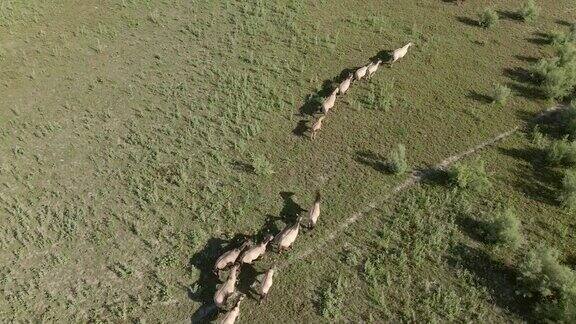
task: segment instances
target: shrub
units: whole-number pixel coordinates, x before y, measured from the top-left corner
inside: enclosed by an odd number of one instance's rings
[[[476,160],[469,164],[464,164],[458,163],[452,167],[448,173],[451,183],[458,188],[468,190],[479,192],[487,189],[492,185],[485,170],[484,162],[480,160]]]
[[[257,155],[259,156],[254,156],[252,160],[252,166],[254,170],[254,171],[257,175],[268,176],[274,174],[274,171],[271,163],[267,160],[265,156],[263,156]]]
[[[526,22],[530,23],[535,21],[539,14],[540,9],[539,8],[536,4],[534,0],[529,0],[524,3],[524,4],[518,11],[518,15]]]
[[[544,136],[540,130],[538,125],[536,125],[532,131],[532,144],[537,148],[541,150],[546,150],[546,149],[550,144],[550,142],[547,137]]]
[[[408,164],[406,160],[406,152],[404,144],[398,144],[397,148],[391,152],[389,156],[388,167],[390,171],[395,174],[401,174],[405,173],[408,169]]]
[[[569,107],[566,111],[564,118],[565,122],[565,131],[572,139],[576,139],[576,99],[573,99]]]
[[[492,8],[485,8],[484,11],[479,14],[479,25],[485,28],[490,28],[496,25],[499,20],[499,17],[496,11]]]
[[[519,279],[523,285],[523,292],[525,297],[535,297],[538,303],[536,310],[538,314],[547,320],[568,322],[572,322],[576,321],[576,273],[566,266],[562,265],[559,261],[559,253],[555,250],[541,246],[527,253],[519,267],[520,277]]]
[[[563,207],[571,211],[576,210],[576,170],[566,170],[562,181],[561,194],[559,195],[559,199]]]
[[[531,72],[538,83],[539,81],[541,91],[549,98],[561,99],[571,95],[576,87],[576,49],[573,44],[565,44],[557,46],[556,51],[556,57],[549,59],[540,59],[535,65],[531,67]]]
[[[550,142],[546,152],[546,161],[549,165],[558,166],[558,165],[571,166],[576,164],[576,141],[570,141],[566,138],[563,139]]]
[[[487,229],[489,239],[495,243],[506,245],[514,249],[518,248],[522,241],[522,235],[520,231],[520,222],[517,218],[513,210],[507,209],[500,213],[488,224]]]
[[[321,301],[320,305],[321,311],[322,316],[329,319],[338,319],[341,315],[341,309],[343,301],[346,291],[347,283],[341,275],[337,280],[337,281],[331,284],[322,292],[321,297]]]
[[[497,103],[498,105],[503,106],[505,105],[508,99],[511,94],[511,90],[507,87],[503,85],[498,84],[494,84],[493,87],[491,96],[493,101],[493,103]]]

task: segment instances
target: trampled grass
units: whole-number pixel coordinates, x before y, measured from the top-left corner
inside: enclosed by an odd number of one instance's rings
[[[489,3],[483,1],[458,7],[444,1],[359,1],[353,6],[332,0],[310,3],[277,1],[165,2],[128,0],[93,3],[68,0],[49,5],[42,1],[4,1],[0,6],[0,107],[0,280],[1,284],[0,318],[11,320],[120,320],[180,321],[189,319],[202,305],[210,303],[217,281],[209,269],[223,247],[248,235],[260,238],[292,221],[299,209],[309,207],[318,188],[324,193],[323,212],[317,228],[296,240],[293,253],[329,233],[341,221],[402,180],[385,172],[386,155],[403,142],[411,168],[422,169],[525,120],[549,104],[534,89],[526,73],[531,61],[553,53],[541,34],[566,29],[574,6],[567,0],[542,3],[539,18],[530,25],[503,17],[493,29],[479,29],[475,15]],[[455,269],[444,257],[449,254],[472,266],[493,259],[483,246],[458,252],[460,240],[466,237],[454,214],[454,194],[442,188],[426,188],[424,192],[410,192],[394,206],[385,206],[370,218],[389,232],[387,237],[365,228],[376,229],[368,220],[356,224],[334,250],[324,251],[279,273],[267,303],[259,307],[251,300],[242,305],[242,322],[272,321],[277,318],[322,321],[323,289],[348,290],[328,305],[342,305],[341,318],[372,314],[373,320],[452,319],[519,320],[512,305],[496,299],[499,292],[479,285],[485,273],[460,269],[457,276],[437,276]],[[512,154],[526,146],[517,138],[505,152],[494,151],[485,159],[489,168],[505,167],[499,178],[504,197],[511,194],[526,237],[543,239],[570,258],[573,225],[552,197],[559,169],[540,174]],[[359,82],[337,102],[316,141],[308,141],[306,129],[312,118],[307,99],[317,97],[343,73],[411,40],[416,48],[391,68],[382,67],[369,82]],[[489,91],[494,82],[508,86],[514,93],[505,107],[490,105]],[[277,258],[273,253],[240,277],[244,292],[254,274]],[[494,2],[498,10],[515,10],[522,1]],[[338,278],[347,283],[339,288],[329,282]],[[533,178],[520,177],[514,172],[533,172]],[[408,230],[408,241],[394,231]],[[507,282],[494,272],[498,284]],[[378,255],[381,243],[387,257]]]

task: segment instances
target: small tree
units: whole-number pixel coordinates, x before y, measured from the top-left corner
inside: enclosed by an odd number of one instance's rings
[[[479,15],[479,25],[485,28],[490,28],[494,26],[498,23],[499,19],[498,13],[492,8],[485,8]]]
[[[567,43],[562,45],[558,45],[556,51],[556,57],[549,59],[542,59],[531,68],[531,73],[540,84],[540,89],[548,98],[561,99],[566,97],[572,94],[576,87],[576,49],[573,44]]]
[[[507,87],[504,85],[496,84],[496,82],[493,86],[492,93],[492,97],[493,103],[496,103],[501,106],[504,106],[508,100],[511,94],[511,90]]]
[[[507,209],[495,216],[494,220],[489,223],[487,227],[489,239],[493,241],[494,243],[506,245],[514,249],[518,248],[522,241],[522,235],[520,231],[520,222],[517,218],[513,210]]]
[[[524,296],[535,298],[538,303],[536,310],[542,319],[568,323],[572,323],[576,321],[576,273],[568,267],[559,263],[559,255],[558,251],[540,245],[539,247],[529,252],[524,258],[519,267],[520,276],[519,279],[523,286]]]
[[[262,176],[269,176],[273,174],[274,174],[274,172],[272,164],[267,160],[265,156],[257,155],[252,158],[252,166],[254,170],[255,173]]]
[[[531,23],[535,21],[539,15],[540,9],[536,4],[534,0],[529,0],[524,3],[524,4],[518,11],[518,15],[526,22]]]
[[[565,131],[572,139],[576,139],[576,99],[573,99],[569,107],[566,112],[564,120],[565,120]]]
[[[561,195],[560,193],[559,199],[563,207],[571,211],[576,210],[576,170],[566,170],[562,182]]]
[[[405,173],[408,169],[408,164],[406,160],[406,150],[404,144],[398,144],[397,148],[391,152],[389,156],[388,167],[390,171],[395,174],[401,174]]]
[[[546,161],[549,165],[558,166],[558,165],[571,166],[576,165],[576,141],[570,141],[566,138],[550,142],[546,152]]]
[[[483,191],[489,188],[491,184],[485,169],[484,162],[480,160],[475,160],[474,162],[467,164],[458,163],[451,168],[448,173],[451,183],[458,188],[478,192]]]

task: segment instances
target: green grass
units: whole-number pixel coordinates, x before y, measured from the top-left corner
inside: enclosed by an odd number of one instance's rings
[[[0,299],[0,318],[9,320],[80,321],[184,321],[211,299],[217,282],[209,270],[220,250],[243,234],[261,236],[284,226],[298,206],[308,209],[318,188],[324,193],[323,212],[316,230],[301,236],[284,259],[315,243],[346,219],[404,179],[381,172],[385,158],[398,142],[405,144],[411,168],[422,169],[519,123],[549,104],[533,93],[531,86],[508,69],[527,69],[530,63],[523,58],[551,55],[552,47],[528,41],[538,31],[560,29],[555,20],[568,20],[571,1],[542,2],[540,18],[530,26],[501,18],[497,28],[485,30],[460,18],[473,19],[487,3],[467,4],[461,8],[439,1],[359,1],[353,8],[340,2],[194,2],[112,1],[93,4],[65,0],[52,5],[39,1],[4,1],[0,7],[0,84],[4,89],[0,104],[0,279],[4,298]],[[451,265],[444,257],[460,235],[452,206],[457,192],[412,193],[369,218],[382,224],[383,233],[375,233],[370,223],[356,223],[336,246],[279,273],[267,302],[261,307],[248,300],[243,304],[241,322],[271,321],[282,316],[313,322],[326,321],[317,304],[332,279],[345,277],[347,293],[324,305],[343,305],[342,318],[430,319],[515,320],[515,313],[493,310],[497,294],[477,283],[480,274]],[[345,69],[360,66],[381,51],[394,49],[410,40],[417,44],[402,61],[389,68],[383,66],[370,81],[357,83],[337,103],[315,142],[296,135],[295,126],[313,119],[297,109]],[[539,236],[566,255],[572,226],[557,201],[545,205],[518,196],[515,206],[528,242]],[[484,98],[494,82],[509,86],[517,94],[504,108],[489,106]],[[522,3],[498,1],[498,9],[514,10]],[[550,185],[539,178],[521,187],[543,186],[546,194]],[[272,254],[255,266],[258,272],[277,258]],[[274,173],[255,174],[256,165],[270,166]],[[374,160],[358,159],[360,152],[371,152]],[[389,259],[378,258],[381,243]],[[502,180],[523,180],[507,173]],[[456,271],[459,276],[437,276]],[[374,286],[373,280],[392,284]],[[253,157],[266,157],[257,164]],[[428,200],[439,201],[426,208]]]

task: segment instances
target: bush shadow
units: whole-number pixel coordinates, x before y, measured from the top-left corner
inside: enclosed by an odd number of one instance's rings
[[[515,93],[527,99],[532,100],[543,100],[547,98],[543,93],[537,86],[528,84],[522,84],[515,82],[509,82],[505,85],[513,90]]]
[[[503,154],[527,162],[527,164],[520,167],[513,171],[514,175],[514,179],[513,186],[518,190],[533,200],[552,205],[558,205],[558,190],[557,186],[562,180],[562,175],[557,171],[545,165],[545,153],[535,148],[517,149],[497,148]]]
[[[365,150],[356,152],[355,160],[360,163],[368,166],[379,172],[390,173],[388,164],[385,158],[378,154],[370,150]]]
[[[521,83],[535,84],[537,83],[530,72],[526,69],[521,67],[515,67],[513,68],[504,68],[503,71],[504,75],[514,81]]]
[[[460,22],[466,25],[474,27],[480,27],[480,25],[479,21],[472,19],[468,17],[463,16],[459,16],[455,18]]]
[[[541,32],[535,32],[531,34],[534,36],[532,37],[526,38],[527,41],[533,44],[541,46],[550,44],[551,43],[549,34]]]
[[[499,17],[506,19],[515,21],[519,21],[522,20],[522,16],[516,12],[515,12],[511,10],[497,10]]]
[[[475,275],[477,282],[488,290],[496,305],[513,313],[528,322],[533,322],[534,316],[534,307],[528,300],[516,294],[517,288],[517,279],[520,274],[513,268],[493,259],[490,255],[478,248],[467,246],[461,243],[450,249],[449,265],[457,269],[462,268],[466,269]]]
[[[536,63],[538,60],[538,58],[529,56],[519,55],[514,55],[514,57],[522,61],[530,63]]]
[[[466,98],[474,100],[484,104],[488,104],[493,102],[493,100],[491,96],[484,94],[478,92],[474,90],[471,90],[466,96]]]

